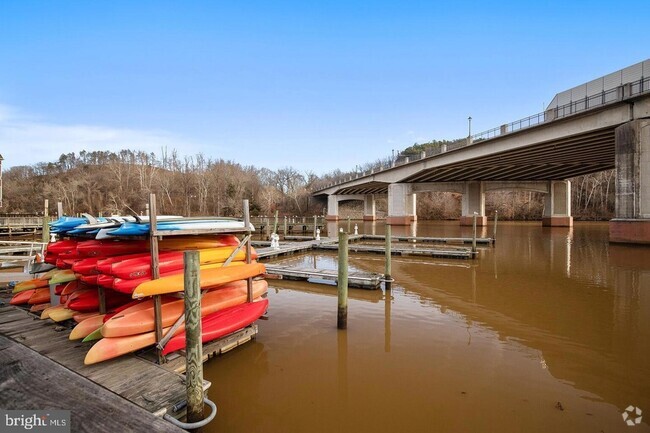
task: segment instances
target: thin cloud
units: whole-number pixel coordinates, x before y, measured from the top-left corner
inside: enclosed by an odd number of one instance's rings
[[[160,154],[162,148],[182,150],[183,154],[191,154],[198,151],[194,144],[167,131],[159,130],[143,130],[105,126],[76,124],[70,125],[52,123],[23,114],[13,107],[0,104],[0,153],[4,157],[3,168],[21,165],[30,165],[42,162],[49,162],[57,160],[61,154],[82,151],[117,151],[123,149],[140,150]]]

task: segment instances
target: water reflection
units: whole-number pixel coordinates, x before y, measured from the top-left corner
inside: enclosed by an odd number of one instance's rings
[[[270,321],[261,322],[258,340],[206,365],[206,377],[216,385],[210,395],[220,403],[220,415],[209,431],[348,431],[353,432],[434,431],[620,431],[626,428],[619,413],[630,404],[650,410],[650,249],[608,245],[606,224],[577,224],[574,229],[543,228],[536,224],[500,224],[497,246],[481,246],[478,260],[422,259],[414,257],[393,257],[393,272],[397,280],[391,292],[350,289],[349,330],[336,331],[336,287],[283,281],[272,281]],[[418,236],[467,236],[467,229],[455,224],[417,223]],[[330,269],[336,267],[335,255],[319,253],[292,256],[284,261]],[[378,272],[384,268],[381,255],[350,255],[350,268]],[[366,222],[359,228],[366,232],[384,233],[381,223]],[[634,431],[650,431],[646,422]]]

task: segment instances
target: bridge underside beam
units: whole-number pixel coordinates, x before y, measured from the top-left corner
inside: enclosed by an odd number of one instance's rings
[[[609,222],[609,242],[650,244],[650,119],[641,119],[629,122],[616,128],[616,218]]]

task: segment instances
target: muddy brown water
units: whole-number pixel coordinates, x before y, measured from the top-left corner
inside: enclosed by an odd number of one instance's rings
[[[393,258],[393,272],[396,282],[391,292],[350,289],[348,331],[336,330],[336,287],[285,281],[271,281],[269,320],[259,322],[258,339],[205,364],[205,377],[213,383],[209,396],[219,407],[218,416],[204,431],[211,432],[579,432],[648,432],[650,420],[650,248],[609,245],[606,223],[576,223],[575,228],[542,228],[539,223],[499,223],[496,247],[481,246],[478,260]],[[415,228],[393,228],[394,234],[416,234],[420,236],[469,236],[472,229],[459,227],[457,223],[418,223]],[[281,260],[307,266],[335,268],[336,255],[318,252],[298,255]],[[350,254],[352,268],[383,273],[383,256]],[[621,414],[630,405],[640,408],[644,412],[640,424],[628,428]],[[360,223],[360,232],[384,234],[383,224]],[[491,225],[481,234],[492,236]]]

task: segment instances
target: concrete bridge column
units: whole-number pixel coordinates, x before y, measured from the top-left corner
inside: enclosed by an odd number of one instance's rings
[[[473,225],[473,217],[475,211],[478,214],[477,219],[477,226],[483,226],[487,225],[487,218],[485,215],[485,187],[484,182],[476,181],[468,181],[464,183],[464,189],[462,197],[462,211],[460,221],[460,226],[469,226]]]
[[[615,218],[609,222],[609,238],[610,242],[650,244],[650,119],[637,119],[615,128],[616,197],[616,213]]]
[[[328,221],[338,221],[339,217],[339,203],[337,195],[329,195],[328,198],[327,214],[326,219]]]
[[[364,199],[364,210],[363,221],[376,221],[376,214],[375,197],[371,194],[367,194]]]
[[[415,205],[416,203],[415,193],[413,192],[411,184],[399,183],[395,183],[388,186],[388,215],[386,219],[387,224],[398,225],[408,225],[416,219]]]
[[[549,181],[549,193],[546,194],[544,212],[542,220],[542,225],[552,227],[573,227],[573,218],[571,215],[571,183],[568,181]]]

